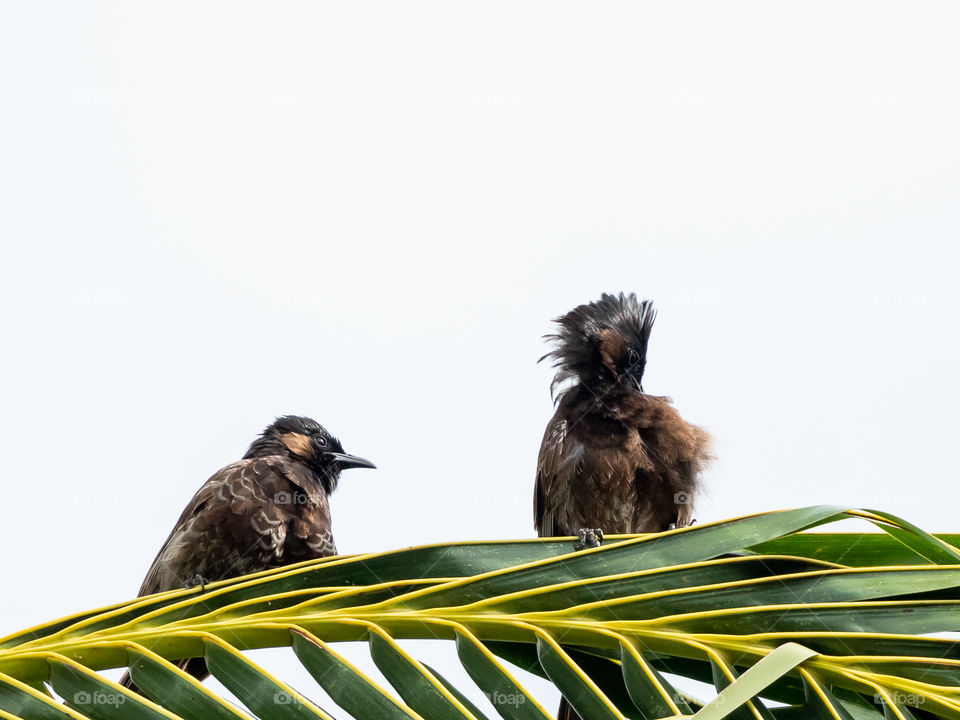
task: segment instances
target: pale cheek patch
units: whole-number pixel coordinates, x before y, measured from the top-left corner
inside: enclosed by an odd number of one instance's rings
[[[313,450],[311,442],[309,438],[303,434],[290,432],[280,435],[281,442],[293,453],[304,458],[311,458],[313,455]]]
[[[616,366],[618,361],[623,355],[625,351],[625,345],[623,340],[619,333],[609,329],[605,329],[599,333],[599,349],[602,362],[613,375],[617,378]]]

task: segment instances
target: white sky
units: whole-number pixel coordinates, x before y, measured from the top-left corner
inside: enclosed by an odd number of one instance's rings
[[[237,457],[276,414],[312,415],[381,469],[346,472],[333,503],[337,544],[350,553],[449,540],[531,537],[531,484],[541,433],[551,413],[549,368],[536,365],[551,318],[606,291],[633,290],[659,304],[645,388],[673,396],[680,411],[715,434],[717,459],[697,515],[702,522],[761,510],[821,503],[889,509],[935,531],[956,531],[957,333],[960,128],[958,10],[953,3],[511,3],[455,4],[47,3],[9,2],[0,6],[0,289],[4,333],[0,422],[4,462],[0,533],[10,586],[0,606],[0,633],[130,597],[184,504],[208,475]]]

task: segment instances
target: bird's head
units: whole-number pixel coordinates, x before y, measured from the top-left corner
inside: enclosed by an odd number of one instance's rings
[[[265,429],[259,438],[253,442],[243,459],[276,455],[286,456],[294,460],[305,464],[317,474],[327,494],[335,490],[341,470],[352,468],[376,468],[373,463],[365,459],[345,453],[340,441],[329,433],[324,427],[310,418],[290,415],[279,417]]]
[[[618,393],[643,392],[641,382],[646,363],[647,345],[656,314],[651,300],[638,301],[634,293],[614,295],[604,293],[599,300],[581,305],[555,320],[558,326],[556,333],[545,336],[554,348],[540,359],[550,358],[557,371],[551,386],[551,392],[570,381],[584,386],[600,397]]]

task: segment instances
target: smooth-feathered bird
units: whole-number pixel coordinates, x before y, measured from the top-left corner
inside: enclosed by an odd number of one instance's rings
[[[199,490],[186,507],[148,571],[139,592],[139,596],[215,581],[336,554],[328,497],[336,488],[342,469],[376,467],[370,461],[345,453],[340,442],[316,421],[306,417],[286,416],[278,418],[252,443],[242,459],[219,470]],[[182,662],[181,667],[200,679],[208,674],[202,658]],[[133,688],[128,674],[121,683]]]
[[[558,332],[547,336],[554,348],[540,359],[551,358],[557,371],[550,390],[556,393],[557,410],[546,428],[538,459],[534,498],[534,524],[539,536],[580,535],[580,545],[595,544],[594,537],[607,533],[658,532],[690,524],[701,470],[709,459],[709,437],[704,430],[683,420],[668,398],[644,393],[642,380],[647,358],[647,345],[656,314],[651,301],[622,294],[603,294],[598,301],[581,305],[556,320]],[[564,698],[561,703],[559,720],[578,718]]]

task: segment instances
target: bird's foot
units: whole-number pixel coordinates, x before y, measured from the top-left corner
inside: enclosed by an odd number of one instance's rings
[[[671,523],[668,527],[668,531],[677,530],[675,529],[686,527],[690,527],[696,524],[697,520],[694,518],[689,521],[690,522],[679,521]]]
[[[595,548],[600,546],[603,540],[603,531],[599,528],[594,529],[582,528],[577,531],[578,539],[574,547],[577,551],[585,549]]]
[[[183,586],[187,589],[190,589],[199,585],[202,592],[205,592],[205,587],[210,581],[200,574],[197,573],[186,581]]]

